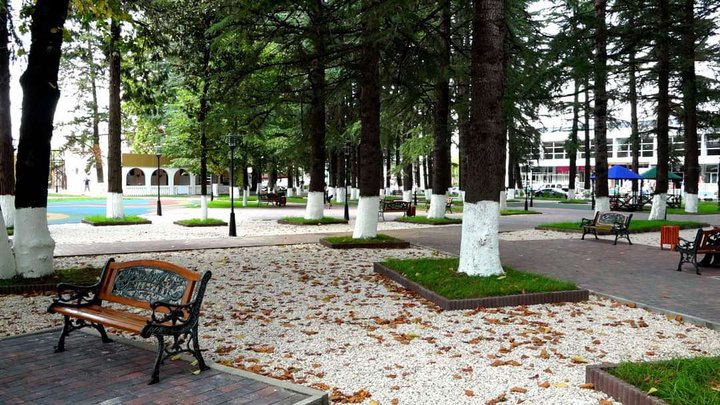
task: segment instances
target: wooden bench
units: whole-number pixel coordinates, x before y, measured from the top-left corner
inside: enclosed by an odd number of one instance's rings
[[[277,206],[285,206],[287,202],[287,198],[284,194],[268,193],[263,194],[258,194],[258,203],[262,202],[266,202],[268,205],[272,203]]]
[[[405,217],[410,209],[411,203],[406,201],[398,200],[380,200],[380,205],[378,213],[379,218],[383,218],[381,219],[385,222],[384,213],[389,212],[403,212]]]
[[[626,238],[631,246],[632,244],[629,237],[629,225],[633,214],[627,214],[615,212],[601,212],[597,211],[593,219],[582,218],[581,226],[583,234],[581,239],[584,239],[586,234],[591,233],[598,239],[597,234],[598,232],[615,235],[614,245],[616,245],[618,238]]]
[[[139,260],[119,263],[110,258],[103,270],[100,279],[96,284],[87,286],[61,283],[57,286],[57,295],[47,312],[64,315],[64,325],[55,352],[65,352],[65,338],[74,330],[92,326],[99,332],[104,343],[110,342],[104,327],[109,327],[140,335],[145,338],[155,336],[159,342],[150,384],[158,383],[159,379],[159,368],[166,358],[185,352],[192,354],[196,359],[201,370],[209,369],[202,358],[198,340],[198,329],[200,309],[207,284],[211,276],[210,270],[201,274],[167,262],[152,260]],[[173,337],[172,343],[166,347],[165,336]],[[137,308],[145,310],[146,314],[137,313]],[[116,305],[108,306],[103,303],[112,303]]]
[[[447,197],[446,200],[445,207],[445,211],[448,213],[452,213],[453,202],[453,198],[451,197]],[[425,203],[425,211],[429,210],[431,202],[431,200],[426,200]]]
[[[671,194],[672,195],[668,195],[666,203],[668,207],[675,208],[680,208],[682,204],[682,197],[681,195],[677,195]]]
[[[701,275],[700,267],[709,265],[714,258],[717,261],[716,255],[720,254],[720,228],[716,227],[709,230],[698,229],[695,239],[691,242],[680,237],[675,249],[680,253],[680,260],[678,266],[677,271],[681,271],[682,263],[691,263],[695,268],[696,274]],[[698,264],[697,257],[698,254],[706,254],[702,261]]]

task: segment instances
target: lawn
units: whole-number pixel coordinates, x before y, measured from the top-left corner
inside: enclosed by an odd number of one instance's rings
[[[530,214],[540,214],[542,213],[538,211],[530,210],[526,211],[522,209],[505,209],[500,211],[500,215],[503,216],[523,215]]]
[[[691,221],[677,221],[649,220],[633,219],[630,223],[629,230],[631,233],[650,232],[659,231],[661,225],[676,225],[683,229],[699,228],[707,226],[709,225],[707,223]],[[563,231],[581,231],[580,222],[556,222],[554,223],[549,223],[541,224],[536,228],[541,229],[547,229]]]
[[[406,216],[395,219],[396,221],[401,222],[421,224],[430,224],[434,225],[451,224],[458,224],[462,223],[462,219],[445,217],[441,218],[428,218],[425,216],[413,216],[411,217]]]
[[[283,219],[277,222],[294,225],[316,225],[339,224],[344,224],[348,222],[342,218],[328,217],[324,217],[320,219],[313,219],[309,220],[302,217],[284,217]]]
[[[720,404],[720,358],[700,358],[680,359],[651,363],[624,363],[615,368],[608,370],[609,373],[672,405],[688,404],[697,405],[703,405]]]
[[[199,218],[192,218],[194,219],[179,220],[175,222],[176,224],[190,227],[197,226],[227,225],[225,221],[218,219],[212,218],[208,218],[204,220]]]
[[[14,229],[13,227],[10,227],[6,228],[6,229],[8,236],[12,236],[14,233]]]
[[[449,299],[456,299],[479,298],[531,293],[574,290],[578,287],[573,283],[552,279],[538,274],[521,272],[506,266],[504,275],[487,277],[473,276],[457,272],[459,259],[455,258],[441,259],[426,259],[407,260],[393,259],[383,262],[383,264],[402,274],[407,278]]]
[[[563,204],[588,204],[589,202],[588,200],[582,199],[568,199],[564,200],[561,200],[560,203]]]
[[[56,284],[62,282],[76,284],[94,284],[98,279],[102,270],[101,268],[70,268],[66,269],[57,269],[54,274],[38,278],[24,278],[17,276],[13,278],[4,280],[0,279],[0,286],[36,285],[37,284]]]
[[[135,215],[128,215],[121,218],[108,218],[103,215],[95,215],[93,216],[88,216],[83,218],[83,221],[93,224],[124,224],[147,223],[151,222],[145,218]]]
[[[363,238],[353,239],[351,235],[344,236],[328,237],[324,238],[327,242],[335,244],[343,243],[356,244],[372,244],[394,242],[403,242],[402,240],[383,234],[378,234],[373,238]]]
[[[701,215],[716,214],[720,214],[720,210],[718,206],[717,202],[702,201],[698,203],[698,212],[695,214],[686,213],[684,210],[684,206],[680,208],[673,208],[667,207],[667,214],[686,215]],[[649,208],[643,211],[649,211]]]

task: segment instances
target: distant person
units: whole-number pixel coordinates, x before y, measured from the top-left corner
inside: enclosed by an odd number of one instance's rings
[[[84,190],[85,192],[89,192],[90,190],[90,179],[86,177],[84,181]]]

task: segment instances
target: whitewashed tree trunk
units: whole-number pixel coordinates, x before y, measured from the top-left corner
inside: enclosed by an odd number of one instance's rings
[[[412,192],[411,190],[405,190],[407,191],[403,191],[403,196],[402,200],[405,202],[412,202],[413,199]]]
[[[248,202],[249,188],[244,188],[243,191],[243,196],[242,205],[243,207],[247,207],[248,206]]]
[[[293,197],[295,193],[294,192],[294,188],[290,187],[288,189],[287,187],[286,196],[289,197]]]
[[[53,273],[53,255],[55,243],[50,234],[47,222],[47,207],[38,208],[20,208],[16,210],[16,224],[14,231],[13,248],[15,255],[17,273],[25,278],[34,278],[48,275]]]
[[[603,212],[610,211],[610,208],[609,197],[598,197],[596,198],[596,202],[595,211],[598,212]]]
[[[108,193],[106,201],[106,218],[124,218],[123,194],[121,193]]]
[[[446,194],[441,195],[437,194],[432,194],[427,214],[427,218],[445,218],[445,206],[447,198]]]
[[[507,188],[506,197],[508,199],[515,199],[516,197],[516,190],[513,188],[509,188],[508,190]]]
[[[575,199],[575,190],[573,189],[569,189],[568,192],[568,199]]]
[[[424,192],[426,201],[427,200],[431,200],[432,192],[432,190],[430,189],[425,189]]]
[[[353,239],[372,238],[377,236],[377,229],[380,197],[378,196],[367,197],[361,196],[359,200],[356,216],[356,220],[353,235]]]
[[[334,197],[336,195],[334,187],[328,187],[327,190],[327,196],[330,197]]]
[[[4,215],[0,215],[0,279],[9,279],[13,277],[17,274],[16,271],[15,259],[8,236],[5,223],[3,217]],[[1,211],[4,213],[4,209]]]
[[[325,204],[323,192],[315,192],[309,191],[308,195],[305,214],[304,218],[310,220],[321,219],[324,215],[324,204]]]
[[[207,195],[201,195],[201,218],[203,221],[207,220],[208,216],[208,206]]]
[[[667,206],[666,204],[667,200],[667,193],[656,194],[653,198],[653,201],[650,213],[647,220],[661,220],[665,219],[666,210]]]
[[[15,205],[15,195],[0,195],[0,211],[2,211],[5,227],[14,227]]]
[[[337,187],[336,190],[335,201],[338,203],[344,203],[345,199],[345,188],[343,187]]]
[[[686,194],[685,197],[685,212],[690,213],[697,213],[698,211],[698,202],[699,204],[698,194]]]
[[[459,266],[458,271],[469,275],[490,276],[504,273],[501,265],[499,253],[499,203],[492,201],[480,201],[476,203],[464,203]]]
[[[507,208],[507,200],[505,191],[501,191],[500,193],[499,204],[500,210],[506,210]]]

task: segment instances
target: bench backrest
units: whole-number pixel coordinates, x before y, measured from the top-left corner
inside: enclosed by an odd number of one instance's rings
[[[405,210],[409,208],[410,203],[405,201],[399,200],[394,200],[390,201],[386,200],[381,200],[381,210]]]
[[[714,228],[710,230],[699,229],[696,235],[695,243],[698,248],[716,247],[720,251],[720,228]]]
[[[174,304],[186,304],[191,301],[196,285],[203,275],[172,263],[155,260],[141,260],[122,262],[116,262],[111,258],[103,271],[97,299],[146,309],[150,309],[153,302],[162,301]]]
[[[597,225],[611,225],[615,223],[620,223],[627,226],[629,224],[632,214],[627,215],[622,213],[614,212],[597,212],[594,223]]]

